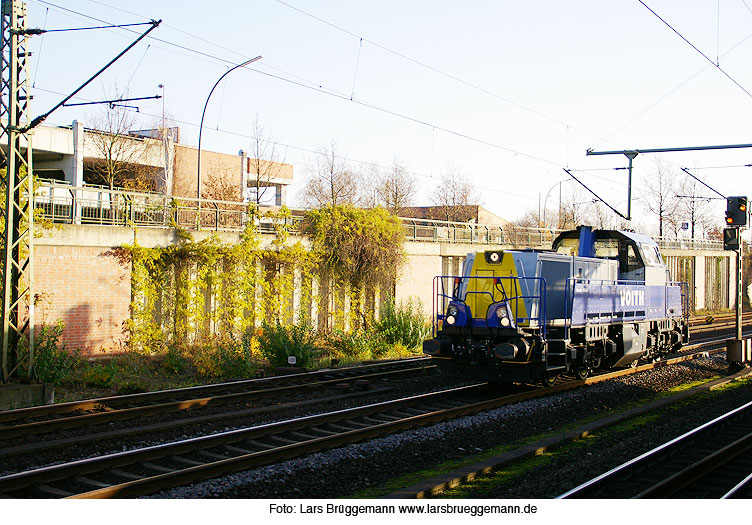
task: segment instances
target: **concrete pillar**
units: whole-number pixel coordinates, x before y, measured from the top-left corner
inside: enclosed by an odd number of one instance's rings
[[[84,156],[85,140],[84,142],[85,132],[83,124],[77,120],[72,123],[73,139],[73,158],[71,180],[68,179],[68,175],[66,172],[66,181],[77,187],[83,187],[84,183]],[[81,224],[81,200],[83,197],[83,192],[76,190],[75,195],[75,201],[73,223],[77,224]]]
[[[735,256],[731,256],[733,257],[729,257],[728,288],[728,303],[727,308],[733,309],[736,307],[737,291],[737,260]]]
[[[165,156],[165,186],[164,191],[166,195],[172,195],[174,182],[175,154],[175,143],[172,134],[168,133],[164,144],[165,150],[164,154]]]
[[[243,150],[239,150],[240,162],[240,191],[241,199],[245,201],[248,199],[247,187],[248,165],[247,153]]]
[[[693,267],[694,271],[695,301],[695,308],[698,310],[705,308],[705,298],[706,290],[705,273],[706,269],[705,262],[705,254],[694,255],[694,262]]]

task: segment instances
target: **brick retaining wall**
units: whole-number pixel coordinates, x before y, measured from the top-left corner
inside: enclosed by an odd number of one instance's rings
[[[42,295],[37,307],[35,323],[39,326],[43,323],[54,324],[59,318],[66,324],[62,340],[69,348],[80,350],[83,355],[99,355],[119,351],[124,341],[123,324],[130,316],[131,269],[121,265],[108,248],[85,246],[56,246],[36,245],[35,250],[35,292]]]

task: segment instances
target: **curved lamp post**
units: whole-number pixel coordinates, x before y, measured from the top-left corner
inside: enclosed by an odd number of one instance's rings
[[[259,56],[234,66],[221,75],[212,88],[207,98],[204,106],[200,123],[198,142],[197,176],[197,198],[199,202],[199,212],[200,214],[201,184],[201,173],[200,169],[201,161],[201,141],[204,118],[209,101],[212,94],[223,78],[233,71],[256,61],[260,60],[263,56]]]
[[[564,179],[554,184],[548,191],[544,200],[543,211],[543,227],[545,228],[547,223],[546,222],[546,211],[547,200],[552,190],[558,185],[559,187],[559,222],[561,219],[561,184],[568,181],[573,180],[570,178]]]

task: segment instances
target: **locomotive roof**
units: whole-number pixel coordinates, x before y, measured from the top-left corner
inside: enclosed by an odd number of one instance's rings
[[[657,246],[657,242],[650,237],[645,235],[629,231],[617,230],[607,230],[593,230],[593,234],[596,239],[603,239],[624,237],[632,240],[638,243]],[[560,240],[570,238],[578,238],[580,234],[579,228],[576,230],[572,230],[563,232],[557,236],[552,245],[556,245]]]

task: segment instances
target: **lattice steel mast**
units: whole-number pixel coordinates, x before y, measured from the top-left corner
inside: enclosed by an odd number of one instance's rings
[[[32,152],[30,133],[24,129],[29,122],[29,85],[26,22],[26,4],[19,0],[2,0],[2,50],[0,120],[2,124],[0,168],[5,168],[5,176],[0,182],[3,186],[2,219],[3,264],[2,273],[2,354],[1,359],[2,375],[0,379],[5,383],[12,377],[24,374],[28,377],[34,377],[34,305],[33,282],[34,194],[31,158]]]

